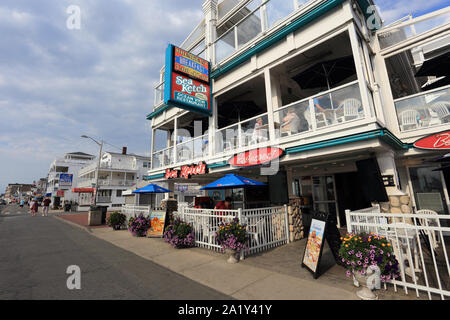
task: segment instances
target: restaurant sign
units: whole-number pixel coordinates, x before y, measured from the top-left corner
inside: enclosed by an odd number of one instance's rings
[[[184,109],[204,114],[211,115],[211,109],[210,70],[210,66],[209,62],[175,46],[169,45],[166,51],[164,102],[167,105],[172,105]]]
[[[207,173],[206,163],[204,162],[200,162],[200,163],[196,165],[187,166],[183,166],[182,165],[181,170],[171,169],[167,169],[165,175],[165,179],[172,179],[177,178],[190,179],[192,176],[197,175],[202,175]]]
[[[416,148],[430,150],[446,150],[450,149],[450,131],[445,131],[437,133],[428,136],[424,138],[418,140],[414,143],[414,147]]]
[[[266,148],[260,148],[251,150],[238,154],[234,156],[229,160],[229,164],[233,166],[252,166],[264,164],[271,162],[271,161],[279,158],[283,155],[284,151],[282,149],[273,147],[268,147]]]

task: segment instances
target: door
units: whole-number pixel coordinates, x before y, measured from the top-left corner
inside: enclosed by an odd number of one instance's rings
[[[414,201],[416,210],[427,209],[432,210],[440,214],[449,214],[448,201],[448,196],[442,172],[440,171],[432,171],[438,167],[410,167],[409,172],[411,184],[414,196]]]
[[[338,215],[336,196],[335,184],[333,175],[328,175],[324,176],[312,176],[312,188],[313,202],[314,210],[322,212],[327,213],[336,221],[338,227],[341,227],[340,219]]]

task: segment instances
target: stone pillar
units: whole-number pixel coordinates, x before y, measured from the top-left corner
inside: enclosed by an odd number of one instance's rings
[[[289,231],[290,242],[298,241],[304,238],[304,231],[302,219],[302,214],[300,206],[301,204],[301,199],[297,197],[292,197],[294,198],[290,198],[290,202],[288,207]]]
[[[386,191],[389,198],[389,203],[381,203],[380,205],[382,212],[386,212],[398,214],[405,213],[412,213],[411,201],[410,197],[405,193],[399,189],[399,180],[397,170],[395,162],[395,156],[394,152],[391,151],[380,154],[377,154],[377,161],[380,167],[381,175],[392,175],[394,179],[395,187],[386,187]],[[405,219],[405,222],[409,223],[409,219]],[[401,218],[396,220],[402,220]]]

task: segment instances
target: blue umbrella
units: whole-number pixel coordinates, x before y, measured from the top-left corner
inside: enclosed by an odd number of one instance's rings
[[[247,178],[242,177],[234,174],[228,174],[224,177],[219,179],[212,183],[201,188],[201,190],[227,189],[240,188],[254,186],[263,186],[267,185],[258,181]]]
[[[161,187],[155,184],[150,184],[142,188],[136,190],[131,193],[138,194],[159,193],[170,193],[171,191],[167,189]]]

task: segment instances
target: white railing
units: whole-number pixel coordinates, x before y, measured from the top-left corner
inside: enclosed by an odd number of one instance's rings
[[[136,217],[140,215],[141,214],[146,217],[150,216],[151,210],[150,206],[143,206],[127,205],[123,205],[120,212],[126,216],[126,221],[128,222],[131,217]]]
[[[416,296],[420,298],[419,291],[426,291],[430,300],[439,297],[444,300],[450,298],[450,278],[449,249],[446,244],[450,230],[450,215],[440,215],[428,210],[422,210],[415,214],[403,214],[381,213],[377,207],[352,212],[346,209],[347,228],[349,232],[357,233],[364,232],[372,232],[386,237],[391,243],[400,267],[400,278],[391,282],[397,292],[397,286],[402,286],[408,295],[408,289],[416,290]]]
[[[247,249],[241,255],[248,255],[267,250],[274,247],[288,243],[289,239],[289,235],[287,211],[287,207],[277,207],[253,209],[224,210],[220,209],[215,210],[207,209],[195,209],[181,206],[178,212],[174,212],[174,216],[192,225],[194,229],[195,239],[195,246],[217,251],[221,250],[221,246],[217,242],[216,237],[216,233],[221,222],[231,222],[234,218],[238,218],[241,223],[246,224],[249,237],[247,244]]]
[[[164,82],[161,82],[156,88],[155,86],[154,97],[154,108],[155,108],[164,102]],[[156,109],[152,110],[155,111]]]

